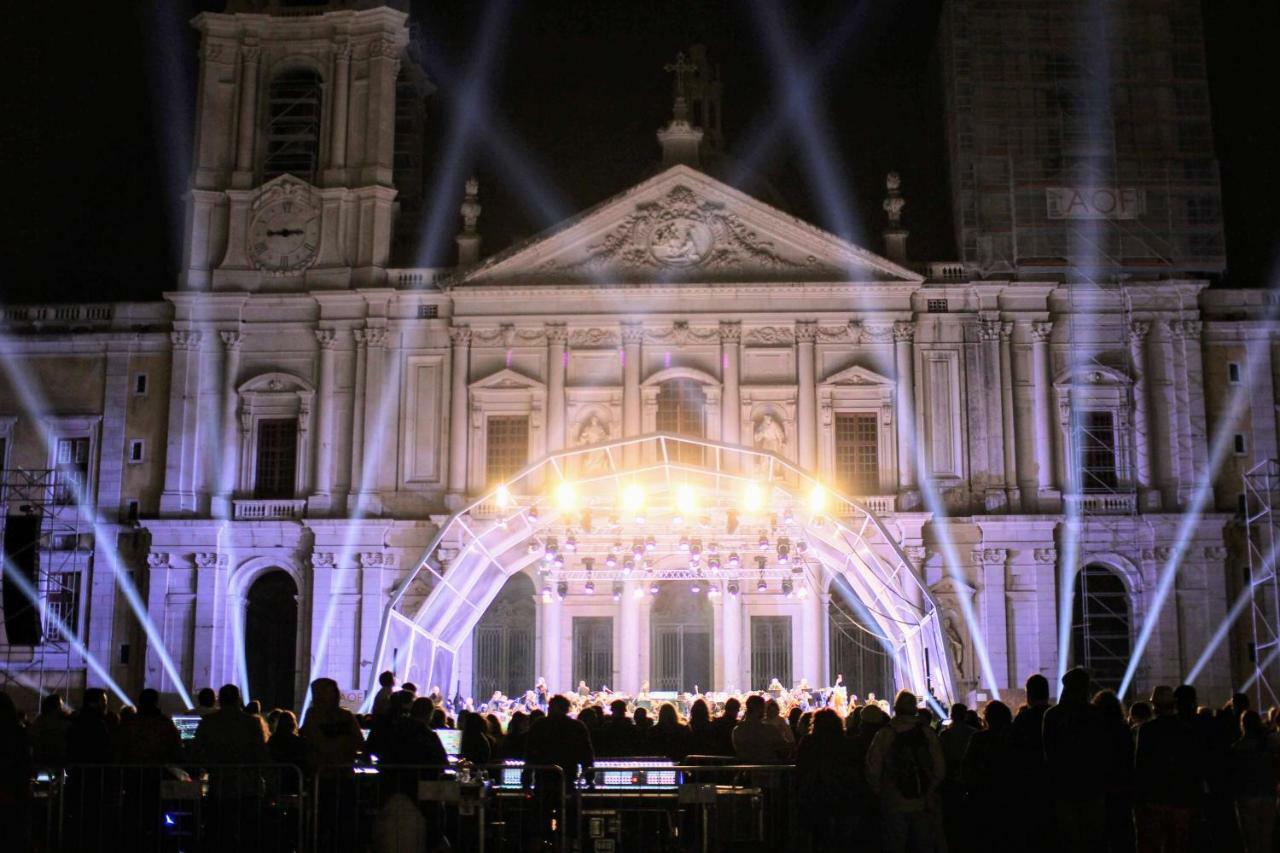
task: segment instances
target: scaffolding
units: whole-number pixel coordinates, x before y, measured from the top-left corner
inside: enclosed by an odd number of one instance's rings
[[[35,550],[33,587],[37,594],[35,602],[23,591],[13,595],[6,589],[5,602],[23,601],[18,608],[4,611],[3,666],[0,670],[0,691],[21,687],[43,696],[55,690],[64,693],[82,685],[84,664],[66,633],[83,637],[85,614],[82,606],[84,586],[89,577],[94,549],[93,509],[76,499],[83,484],[77,482],[78,472],[65,470],[8,468],[0,471],[0,530],[7,530],[13,518],[38,518],[34,537],[19,549],[4,555],[5,586],[18,583],[8,573],[21,571],[18,566],[31,548]],[[35,643],[13,642],[6,627],[34,614],[36,629]]]
[[[1280,585],[1276,573],[1277,550],[1280,545],[1280,462],[1271,458],[1249,469],[1243,476],[1244,500],[1245,544],[1247,556],[1245,581],[1249,589],[1252,639],[1249,652],[1254,671],[1244,686],[1245,692],[1254,691],[1258,708],[1279,702],[1276,689],[1280,682],[1277,660],[1280,655]]]

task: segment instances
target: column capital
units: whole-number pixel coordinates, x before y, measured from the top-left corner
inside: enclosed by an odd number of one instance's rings
[[[1130,322],[1126,331],[1127,337],[1130,343],[1139,343],[1143,341],[1149,333],[1151,326],[1150,321],[1135,320]]]
[[[464,347],[470,345],[472,338],[472,331],[470,326],[466,324],[452,325],[449,329],[450,340],[455,347]]]
[[[720,321],[719,326],[719,334],[721,342],[737,342],[741,340],[741,322],[737,321]]]
[[[818,326],[817,321],[809,320],[804,320],[795,322],[795,337],[797,343],[811,343],[815,342],[817,336]]]
[[[243,43],[240,50],[241,56],[247,65],[252,65],[257,63],[261,55],[261,47],[257,40],[246,39]]]
[[[916,329],[914,321],[894,321],[892,331],[894,340],[898,343],[913,342]]]
[[[1008,343],[1012,340],[1012,336],[1014,327],[1014,323],[1006,321],[1000,324],[1000,339],[1002,343]]]
[[[642,323],[636,322],[623,322],[621,325],[621,339],[624,344],[639,344],[643,342],[645,331]]]
[[[546,338],[549,343],[566,343],[568,338],[567,324],[563,323],[544,323]]]
[[[1003,334],[1004,323],[997,318],[984,318],[979,321],[979,332],[981,340],[985,342],[993,342],[998,341],[1002,338]]]
[[[199,349],[203,336],[201,332],[190,330],[175,330],[170,333],[171,342],[175,350],[184,351],[193,351]]]
[[[336,39],[332,44],[332,49],[334,57],[338,62],[348,62],[352,56],[352,45],[348,39]]]
[[[1202,332],[1202,322],[1198,320],[1169,320],[1168,326],[1172,335],[1176,338],[1188,338],[1199,339]]]
[[[225,349],[229,352],[237,352],[240,348],[242,341],[242,334],[238,331],[226,330],[219,332],[219,337]]]
[[[333,350],[336,340],[336,333],[334,329],[330,328],[321,328],[314,331],[315,336],[321,349],[326,350]]]
[[[1037,343],[1047,343],[1050,339],[1054,325],[1052,321],[1040,321],[1038,322],[1033,322],[1030,326],[1033,341]]]
[[[387,329],[384,327],[370,327],[365,329],[365,340],[368,346],[376,347],[380,347],[385,344],[387,336]]]

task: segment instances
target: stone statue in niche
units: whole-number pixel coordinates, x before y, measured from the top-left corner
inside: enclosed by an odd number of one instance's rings
[[[766,452],[781,455],[785,447],[785,430],[774,414],[766,413],[758,421],[753,435],[754,445],[756,449]]]
[[[608,439],[608,432],[597,415],[591,414],[578,433],[578,445],[593,445],[598,444]],[[607,469],[607,456],[604,451],[596,451],[587,455],[583,463],[584,472],[588,473],[601,471]]]
[[[950,615],[944,619],[943,632],[950,648],[957,674],[962,680],[965,676],[964,657],[965,648],[963,640],[954,620]]]

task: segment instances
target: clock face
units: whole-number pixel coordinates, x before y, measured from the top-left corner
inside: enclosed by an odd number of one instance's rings
[[[301,273],[315,261],[319,244],[319,211],[305,202],[285,198],[264,207],[251,222],[249,232],[249,255],[259,268],[280,273]]]

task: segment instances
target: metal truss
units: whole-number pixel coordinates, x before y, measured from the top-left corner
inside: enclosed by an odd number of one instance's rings
[[[388,670],[420,683],[452,684],[456,654],[508,578],[531,567],[538,570],[543,596],[556,595],[561,584],[599,582],[598,593],[608,595],[616,581],[633,593],[635,585],[696,578],[725,595],[731,584],[790,584],[797,594],[822,592],[832,575],[844,578],[894,663],[897,685],[947,704],[957,698],[949,647],[942,632],[938,607],[885,524],[861,503],[831,491],[813,475],[770,453],[701,439],[655,434],[556,452],[538,461],[451,516],[386,606],[372,673]],[[637,487],[643,490],[643,511],[626,497]],[[700,540],[699,560],[692,560],[694,539]],[[713,542],[720,565],[711,565]],[[728,564],[736,552],[738,566]]]
[[[1280,544],[1280,460],[1271,459],[1259,463],[1243,475],[1244,497],[1245,543],[1247,553],[1247,576],[1245,580],[1249,587],[1252,637],[1251,650],[1254,670],[1244,687],[1245,691],[1254,690],[1258,707],[1278,703],[1277,688],[1280,684],[1280,667],[1276,666],[1280,653],[1280,585],[1277,580],[1277,550]]]

